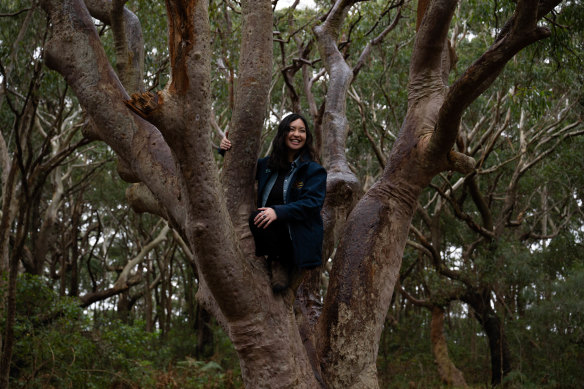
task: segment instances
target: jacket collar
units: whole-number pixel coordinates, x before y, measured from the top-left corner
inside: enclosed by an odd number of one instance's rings
[[[305,152],[301,154],[292,162],[292,168],[296,168],[308,163],[311,162],[311,161],[306,152]]]

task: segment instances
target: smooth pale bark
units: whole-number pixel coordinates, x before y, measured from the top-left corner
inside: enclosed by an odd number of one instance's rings
[[[361,193],[359,181],[348,165],[345,152],[349,125],[346,114],[346,105],[348,90],[353,78],[353,71],[344,58],[338,47],[337,42],[343,22],[349,10],[356,2],[355,0],[341,0],[336,2],[325,21],[313,29],[317,39],[318,49],[329,77],[329,81],[324,110],[321,117],[321,148],[320,152],[323,164],[327,171],[327,194],[323,211],[323,219],[325,227],[324,257],[328,258],[331,254],[335,244],[338,240],[348,214],[355,204],[358,197]]]
[[[118,278],[114,284],[114,287],[120,288],[127,284],[130,274],[134,267],[141,263],[145,260],[148,253],[159,245],[165,240],[169,230],[168,226],[164,226],[159,233],[157,237],[144,246],[140,252],[125,265],[123,269]]]

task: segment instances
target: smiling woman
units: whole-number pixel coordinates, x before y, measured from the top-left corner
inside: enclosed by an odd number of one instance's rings
[[[285,142],[288,149],[289,160],[293,161],[296,153],[303,148],[306,143],[306,127],[304,124],[303,119],[299,118],[290,123],[289,130]]]
[[[275,293],[282,292],[289,287],[296,269],[311,268],[321,265],[323,233],[323,222],[320,214],[324,201],[326,190],[326,170],[314,160],[313,138],[306,120],[300,114],[290,114],[280,122],[277,133],[272,143],[272,152],[269,156],[258,161],[256,175],[258,183],[257,208],[249,218],[249,225],[255,241],[257,256],[266,258],[271,272],[271,285]],[[228,151],[231,147],[230,141],[225,138],[221,142],[221,150]]]

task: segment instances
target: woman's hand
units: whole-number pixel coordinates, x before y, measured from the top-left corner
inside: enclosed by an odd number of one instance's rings
[[[259,228],[267,228],[271,223],[277,219],[277,216],[273,208],[265,207],[263,208],[258,208],[259,212],[254,219],[254,224]]]
[[[232,146],[231,143],[227,138],[228,134],[228,132],[227,131],[225,137],[223,137],[220,143],[220,149],[225,151],[230,150]]]

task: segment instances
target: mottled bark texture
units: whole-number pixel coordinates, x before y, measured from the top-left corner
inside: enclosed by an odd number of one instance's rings
[[[318,388],[321,371],[323,384],[331,388],[378,388],[375,363],[381,331],[401,265],[402,253],[419,193],[438,172],[451,169],[467,172],[472,170],[474,160],[451,150],[464,108],[490,85],[508,60],[524,46],[549,34],[535,23],[542,15],[526,1],[520,1],[507,31],[449,88],[446,84],[450,58],[446,42],[448,27],[457,1],[437,0],[430,2],[421,21],[412,56],[408,92],[408,111],[381,178],[362,198],[348,218],[339,243],[324,307],[319,319],[301,311],[315,299],[310,294],[304,294],[298,322],[295,317],[293,292],[275,296],[270,289],[266,269],[252,254],[243,224],[252,203],[255,160],[259,151],[259,135],[267,107],[272,56],[271,5],[269,0],[242,1],[243,33],[231,132],[234,151],[226,159],[222,186],[209,137],[211,123],[209,3],[205,0],[167,0],[171,78],[165,89],[151,96],[134,89],[132,98],[109,63],[84,1],[78,0],[42,0],[42,5],[52,21],[53,35],[46,51],[47,65],[63,75],[94,124],[92,136],[107,143],[124,162],[119,171],[136,185],[136,204],[164,216],[186,242],[199,276],[198,298],[226,329],[240,358],[244,382],[248,388]],[[329,173],[326,219],[329,230],[332,220],[343,220],[347,205],[354,201],[358,181],[348,169],[344,148],[348,125],[345,114],[346,94],[353,74],[336,47],[339,28],[354,0],[338,0],[322,25],[315,30],[321,55],[331,79],[323,117],[324,140],[323,159]],[[120,2],[115,0],[113,9],[120,10]],[[299,325],[307,330],[300,335]]]
[[[112,28],[116,51],[116,68],[118,76],[127,91],[132,92],[141,91],[143,87],[144,55],[144,44],[140,22],[136,15],[123,6],[126,1],[122,0],[85,0],[85,3],[91,15],[105,24],[111,26]]]
[[[387,165],[381,178],[364,196],[350,214],[340,241],[322,314],[318,323],[317,348],[325,381],[330,387],[343,388],[377,387],[375,365],[380,335],[398,273],[412,215],[420,192],[438,172],[446,170],[455,170],[465,173],[471,172],[474,166],[474,159],[452,150],[463,110],[491,84],[509,59],[523,47],[549,34],[547,30],[536,25],[539,16],[528,3],[519,1],[511,23],[513,27],[488,49],[450,88],[447,84],[447,76],[450,69],[450,51],[447,44],[447,31],[457,2],[453,0],[431,1],[420,13],[421,18],[412,56],[408,89],[408,111],[399,135],[389,156]]]
[[[253,243],[247,221],[255,203],[254,186],[257,157],[260,147],[260,137],[267,108],[271,81],[272,59],[272,25],[263,21],[272,20],[272,10],[269,2],[263,1],[243,0],[241,4],[245,27],[242,32],[239,63],[235,91],[235,101],[230,126],[230,138],[233,148],[226,154],[222,174],[228,210],[239,238],[244,240],[242,246],[247,255],[253,255]]]
[[[140,203],[147,209],[162,205],[170,223],[184,237],[191,251],[204,290],[200,291],[206,306],[224,325],[239,355],[244,379],[247,387],[314,387],[316,382],[297,328],[290,298],[275,296],[270,289],[265,269],[258,260],[242,254],[220,184],[209,135],[211,107],[210,82],[210,35],[206,1],[167,1],[171,63],[171,81],[164,90],[156,94],[150,112],[141,112],[140,93],[132,101],[109,63],[87,9],[81,0],[44,1],[43,5],[54,26],[52,39],[47,51],[48,65],[63,75],[94,123],[96,136],[107,143],[127,164],[124,169],[129,177],[136,178],[143,191],[146,187],[153,195]],[[261,16],[245,18],[247,24],[261,25],[265,41],[256,53],[266,64],[247,64],[248,69],[262,69],[261,74],[247,75],[243,80],[248,88],[257,82],[255,101],[260,103],[249,116],[257,115],[254,126],[262,126],[267,98],[266,76],[271,66],[271,10],[269,1],[250,2],[243,9],[250,13],[259,12]],[[254,165],[260,143],[256,140],[247,151]],[[246,185],[252,186],[254,175],[248,166]],[[128,102],[139,116],[129,111],[124,102]],[[241,182],[230,182],[232,192]],[[248,109],[249,104],[242,102],[240,110]],[[237,128],[248,126],[251,122],[241,122]],[[244,117],[245,113],[234,113],[234,117]]]

